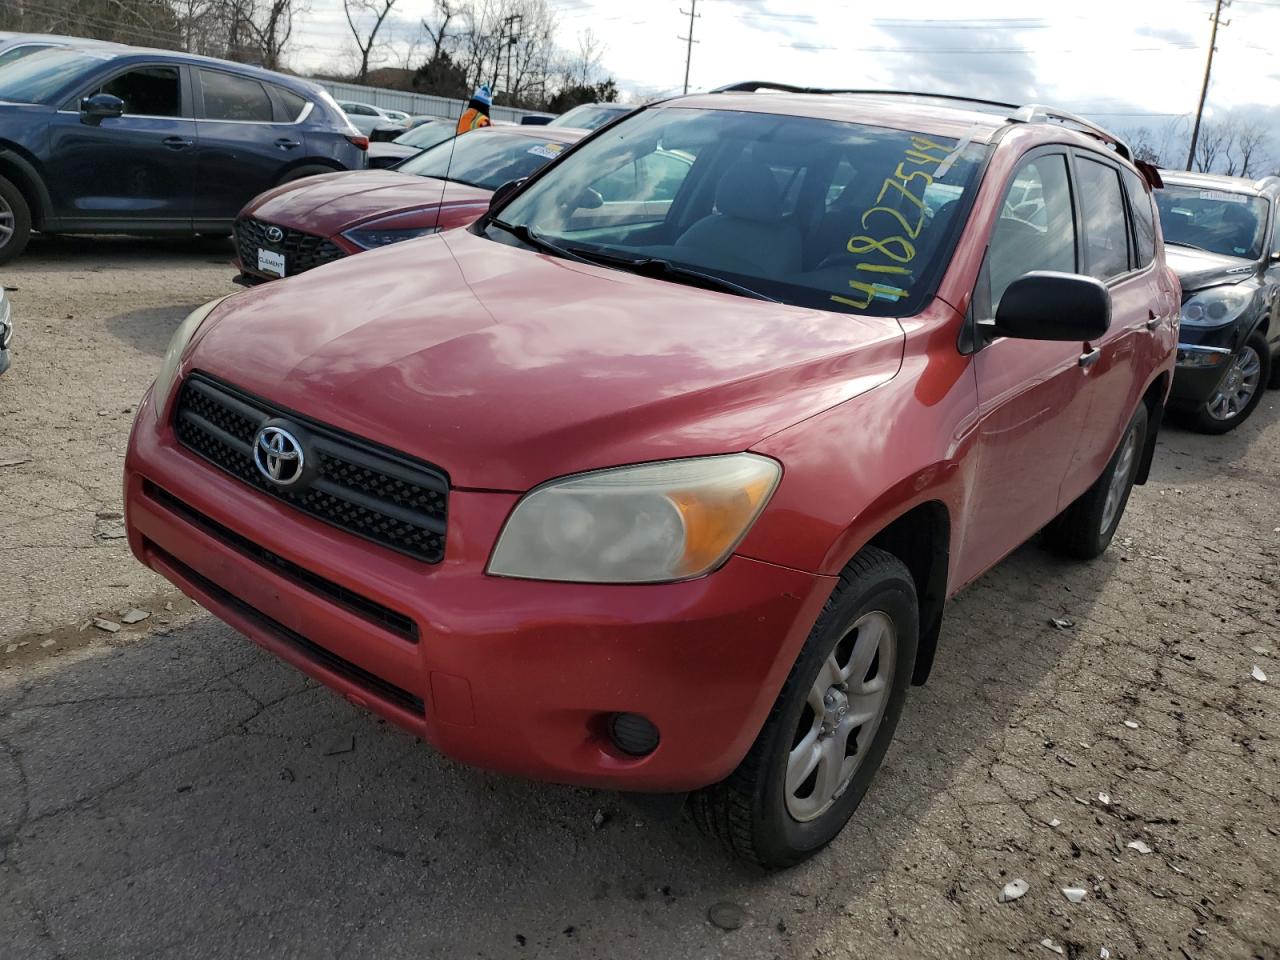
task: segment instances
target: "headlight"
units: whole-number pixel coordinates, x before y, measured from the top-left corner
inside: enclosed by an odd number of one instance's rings
[[[743,538],[775,489],[782,470],[776,461],[757,455],[744,453],[664,462],[596,471],[553,481],[531,491],[518,503],[499,538],[487,571],[494,575],[529,579],[602,583],[650,583],[688,579],[705,573],[720,565]]]
[[[364,249],[371,249],[439,232],[441,228],[437,226],[403,229],[381,229],[374,227],[356,229],[343,233],[345,237]]]
[[[193,310],[182,322],[172,336],[160,366],[153,388],[153,404],[158,420],[163,420],[169,395],[173,387],[184,351],[192,338],[203,322],[215,308],[228,298],[224,296],[209,302]]]
[[[1244,310],[1253,299],[1254,287],[1246,284],[1213,287],[1196,293],[1182,306],[1181,319],[1182,324],[1194,326],[1220,326],[1234,321]]]

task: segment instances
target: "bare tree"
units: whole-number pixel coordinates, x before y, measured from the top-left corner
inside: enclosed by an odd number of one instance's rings
[[[343,0],[344,13],[355,40],[360,57],[360,63],[357,76],[358,82],[364,83],[369,71],[371,55],[377,40],[378,34],[397,0]]]
[[[1229,146],[1231,134],[1228,124],[1221,121],[1206,121],[1202,125],[1195,153],[1195,168],[1201,172],[1210,172],[1219,158],[1224,155]]]
[[[1266,160],[1263,156],[1267,148],[1269,139],[1267,128],[1238,117],[1235,135],[1235,148],[1239,163],[1238,175],[1249,178],[1259,166],[1265,169]]]
[[[1161,154],[1150,129],[1144,126],[1126,131],[1123,136],[1132,150],[1134,158],[1157,166],[1162,166]]]

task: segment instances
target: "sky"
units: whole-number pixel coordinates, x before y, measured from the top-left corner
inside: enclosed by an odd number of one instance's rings
[[[900,89],[961,94],[1020,103],[1039,102],[1086,115],[1119,131],[1146,125],[1159,137],[1185,133],[1199,96],[1209,39],[1213,0],[1075,0],[1053,4],[1035,0],[922,0],[882,7],[872,1],[697,0],[690,89],[707,89],[740,80],[763,79],[815,86]],[[547,0],[559,17],[562,45],[572,48],[588,29],[604,45],[602,65],[628,96],[644,98],[682,90],[686,46],[676,35],[687,35],[689,0]],[[1280,124],[1280,67],[1266,38],[1280,35],[1280,0],[1233,0],[1223,13],[1206,113],[1211,118],[1235,110],[1260,122]],[[332,68],[352,45],[339,0],[311,0],[311,12],[296,24],[292,62],[297,69]],[[398,0],[386,65],[400,65],[432,0]]]

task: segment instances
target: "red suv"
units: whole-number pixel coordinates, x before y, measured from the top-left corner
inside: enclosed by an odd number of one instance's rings
[[[267,650],[462,761],[530,777],[632,791],[692,791],[695,819],[738,854],[772,867],[798,862],[834,838],[861,800],[890,742],[911,684],[924,682],[934,658],[945,600],[1040,530],[1048,548],[1086,560],[1108,547],[1134,482],[1145,481],[1174,365],[1180,288],[1165,261],[1148,182],[1120,141],[1071,116],[973,101],[747,85],[653,104],[588,137],[520,185],[502,188],[474,226],[341,261],[313,275],[253,289],[196,310],[178,330],[132,433],[125,475],[130,545],[140,559]]]

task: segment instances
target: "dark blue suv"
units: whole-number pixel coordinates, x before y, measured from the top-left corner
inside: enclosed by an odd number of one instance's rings
[[[132,48],[66,47],[37,52],[0,68],[0,264],[19,255],[33,229],[51,233],[182,233],[229,234],[237,212],[250,198],[275,185],[309,175],[365,167],[367,143],[323,89],[302,80],[243,65],[179,53]]]

